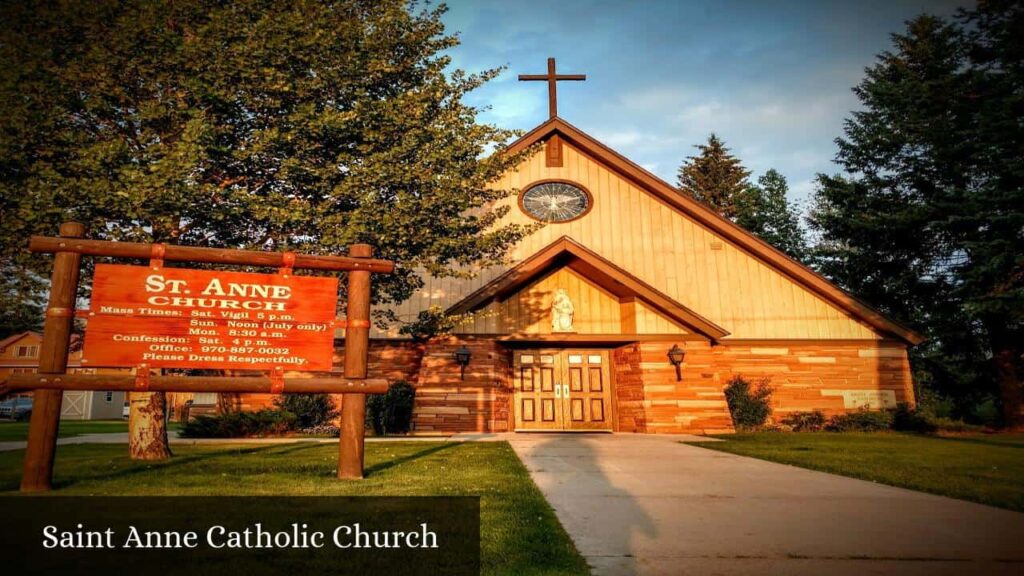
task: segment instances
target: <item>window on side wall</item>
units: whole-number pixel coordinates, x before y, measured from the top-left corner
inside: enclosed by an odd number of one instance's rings
[[[16,350],[17,357],[22,358],[34,358],[38,356],[39,347],[34,345],[32,346],[18,346]]]

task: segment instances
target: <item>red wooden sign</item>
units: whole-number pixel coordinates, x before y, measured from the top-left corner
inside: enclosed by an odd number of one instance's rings
[[[308,277],[280,274],[261,274],[169,268],[97,264],[83,351],[83,365],[99,367],[127,367],[144,365],[153,368],[185,368],[314,371],[328,371],[332,368],[333,341],[338,282],[336,278]]]

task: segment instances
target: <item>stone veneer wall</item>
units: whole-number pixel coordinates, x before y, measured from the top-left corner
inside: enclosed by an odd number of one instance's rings
[[[868,342],[848,341],[801,343],[797,341],[782,341],[775,343],[741,343],[718,346],[713,350],[721,379],[725,382],[736,373],[752,378],[770,377],[774,390],[772,402],[776,420],[792,411],[823,410],[827,415],[857,409],[844,403],[844,392],[869,393],[876,391],[890,391],[894,402],[915,403],[912,375],[905,344],[891,341],[876,341]]]
[[[617,431],[647,433],[719,433],[733,430],[722,389],[735,374],[751,380],[770,378],[774,421],[790,412],[820,409],[829,414],[851,410],[844,395],[889,391],[896,402],[914,402],[910,368],[904,343],[885,341],[727,341],[713,346],[705,341],[647,342],[625,345],[612,351],[612,372],[616,405]],[[507,432],[511,427],[510,351],[490,337],[440,337],[424,343],[395,340],[375,340],[371,342],[368,376],[410,381],[417,391],[413,421],[414,431],[423,434],[463,432]],[[238,409],[253,410],[272,405],[273,395],[244,394],[231,400]],[[675,371],[667,358],[667,351],[678,342],[686,351],[681,381],[676,382]],[[463,344],[470,349],[472,356],[463,381],[452,353]],[[344,342],[339,342],[335,359],[339,366]]]
[[[491,338],[453,337],[437,337],[426,344],[416,386],[416,405],[413,419],[414,431],[418,433],[487,432],[508,432],[510,420],[509,353]],[[464,344],[471,352],[471,360],[465,371],[465,380],[460,380],[460,367],[453,359],[454,352]]]
[[[386,378],[392,381],[404,380],[414,385],[418,377],[424,348],[423,344],[405,340],[370,340],[368,351],[367,378]],[[273,407],[273,402],[276,396],[272,394],[236,394],[230,401],[235,409],[247,411]],[[343,373],[344,353],[344,340],[336,340],[333,358],[334,371],[339,376]],[[333,395],[336,406],[341,407],[342,395]],[[312,373],[288,373],[288,377],[301,377],[305,374],[312,375]],[[222,395],[222,405],[225,400]]]
[[[732,423],[723,392],[724,382],[719,380],[710,344],[706,342],[679,342],[687,352],[681,370],[682,380],[677,382],[675,368],[668,360],[667,353],[675,342],[648,342],[630,345],[616,350],[616,390],[619,431],[653,433],[716,433],[733,431]],[[620,386],[620,373],[625,376],[624,386]]]
[[[773,420],[777,421],[790,412],[816,410],[831,414],[856,409],[843,397],[861,393],[873,395],[875,391],[890,391],[895,402],[914,402],[911,374],[905,346],[895,342],[820,341],[808,342],[793,341],[721,343],[712,347],[709,343],[689,341],[682,344],[686,352],[681,381],[677,382],[674,369],[666,357],[673,342],[646,342],[617,349],[614,354],[619,431],[657,433],[712,433],[732,431],[732,425],[723,391],[732,376],[741,375],[752,381],[768,378],[774,390],[772,397]]]

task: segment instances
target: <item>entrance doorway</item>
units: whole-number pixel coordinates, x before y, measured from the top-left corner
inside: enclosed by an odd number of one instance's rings
[[[609,353],[605,350],[568,349],[564,350],[514,350],[513,367],[515,427],[516,431],[611,431],[613,427],[609,362]]]

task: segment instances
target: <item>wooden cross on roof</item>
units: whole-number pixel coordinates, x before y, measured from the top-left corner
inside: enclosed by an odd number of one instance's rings
[[[586,75],[582,74],[564,74],[560,75],[556,73],[555,58],[547,58],[547,74],[539,75],[518,75],[518,81],[544,81],[548,82],[549,101],[549,117],[553,118],[557,116],[557,81],[582,81],[586,80]]]

